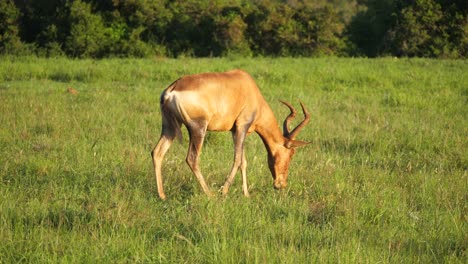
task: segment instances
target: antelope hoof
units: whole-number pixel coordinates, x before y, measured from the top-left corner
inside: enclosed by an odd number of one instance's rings
[[[277,190],[285,189],[287,186],[287,184],[283,182],[274,182],[274,188]]]
[[[227,196],[231,183],[227,180],[223,186],[221,188],[222,194],[223,196]]]
[[[213,198],[215,195],[214,196],[213,192],[209,191],[205,191],[205,195],[206,194],[208,198]]]

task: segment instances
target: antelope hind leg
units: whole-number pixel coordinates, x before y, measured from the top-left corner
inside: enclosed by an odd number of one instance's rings
[[[159,197],[163,200],[167,199],[166,198],[163,187],[162,172],[161,173],[162,162],[165,154],[170,147],[172,143],[174,138],[167,135],[163,134],[159,140],[159,141],[153,150],[151,154],[152,154],[153,165],[155,173],[158,193]]]
[[[199,168],[199,158],[203,144],[204,139],[206,132],[206,125],[202,126],[198,125],[193,127],[187,127],[190,135],[190,139],[189,148],[186,160],[187,163],[197,178],[203,190],[207,195],[211,197],[212,193],[207,185],[203,176]]]

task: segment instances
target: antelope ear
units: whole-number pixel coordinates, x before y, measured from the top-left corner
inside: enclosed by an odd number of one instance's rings
[[[285,143],[285,147],[289,149],[294,148],[295,148],[307,145],[311,143],[312,142],[308,142],[296,140],[289,140]]]

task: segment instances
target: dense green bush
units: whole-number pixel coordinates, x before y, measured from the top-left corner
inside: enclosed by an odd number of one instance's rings
[[[20,14],[18,8],[14,5],[12,1],[0,1],[0,53],[15,53],[22,48],[21,42],[19,36],[19,31],[18,22]]]
[[[81,58],[90,57],[94,58],[114,56],[132,57],[163,56],[195,56],[199,57],[235,55],[246,56],[319,56],[323,55],[344,56],[403,56],[463,58],[467,57],[468,37],[467,3],[460,0],[285,0],[174,0],[38,0],[32,1],[0,0],[0,54],[18,54],[34,52],[41,56],[57,56],[64,55]]]
[[[361,0],[359,1],[366,7],[355,15],[349,26],[349,36],[354,44],[354,52],[361,55],[374,56],[389,55],[415,57],[450,57],[455,58],[459,57],[466,58],[468,46],[468,21],[467,17],[468,7],[467,1],[451,0]]]
[[[110,38],[107,35],[106,29],[102,20],[101,16],[92,13],[90,5],[79,0],[73,2],[70,8],[70,20],[71,24],[69,37],[67,38],[66,45],[68,53],[73,56],[86,57],[95,57],[99,56]]]

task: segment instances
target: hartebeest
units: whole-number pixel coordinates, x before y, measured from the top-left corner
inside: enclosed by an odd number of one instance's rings
[[[162,130],[160,139],[152,152],[153,162],[156,178],[158,193],[161,199],[166,198],[163,188],[161,169],[163,157],[173,142],[174,138],[181,135],[181,124],[185,125],[189,133],[190,141],[186,161],[198,180],[203,190],[208,195],[212,195],[199,169],[199,158],[205,135],[207,131],[231,131],[234,143],[234,163],[223,187],[222,193],[226,195],[239,167],[242,175],[244,196],[249,196],[247,184],[246,168],[247,163],[244,151],[244,141],[247,135],[254,131],[258,133],[262,140],[268,153],[268,165],[274,180],[274,188],[279,189],[287,187],[288,168],[296,147],[308,144],[307,142],[294,140],[298,133],[309,121],[310,116],[301,102],[304,119],[297,127],[290,131],[289,124],[297,113],[291,104],[282,101],[291,111],[283,124],[284,133],[282,134],[272,110],[266,102],[252,77],[243,70],[233,70],[222,73],[207,73],[185,76],[177,80],[163,91],[160,98],[160,106],[162,114]]]

